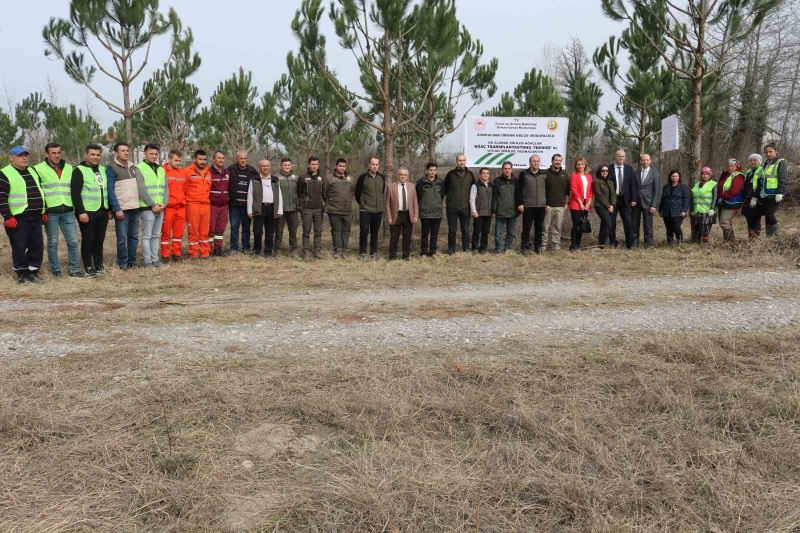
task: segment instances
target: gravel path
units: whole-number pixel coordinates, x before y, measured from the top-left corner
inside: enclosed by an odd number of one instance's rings
[[[144,339],[151,339],[155,357],[197,357],[219,355],[228,352],[258,354],[302,355],[339,350],[376,351],[393,348],[437,349],[458,346],[471,349],[509,340],[520,340],[539,344],[558,342],[565,338],[590,337],[598,341],[614,337],[687,331],[757,331],[800,324],[800,272],[723,273],[715,276],[659,277],[634,279],[598,277],[598,281],[585,281],[577,283],[551,282],[437,289],[374,291],[311,291],[273,295],[256,303],[303,301],[358,311],[359,306],[387,304],[387,313],[376,317],[373,313],[362,321],[338,321],[326,311],[320,319],[293,318],[254,321],[246,324],[224,325],[206,321],[188,325],[124,325],[104,337],[88,330],[80,343],[61,341],[46,333],[22,336],[5,333],[0,342],[0,356],[31,355],[49,356],[62,355],[74,350],[100,349],[99,342],[108,342],[108,335],[128,335],[140,350]],[[503,311],[502,306],[486,305],[488,315],[460,316],[446,319],[412,318],[391,315],[391,303],[424,310],[425,301],[454,300],[494,303],[498,300],[523,302],[527,305],[523,311]],[[745,294],[742,302],[731,298],[737,291],[759,288],[772,294],[753,298]],[[21,302],[0,302],[0,311],[19,308]],[[218,300],[208,300],[197,305],[221,305]],[[230,299],[231,304],[247,305],[249,301]],[[567,301],[566,305],[553,307],[553,301]],[[282,316],[278,305],[271,316]],[[714,294],[725,296],[715,303]]]

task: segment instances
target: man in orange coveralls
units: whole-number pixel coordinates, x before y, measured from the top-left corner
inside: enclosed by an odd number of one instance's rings
[[[186,197],[185,192],[186,170],[180,167],[182,156],[181,152],[172,149],[169,154],[169,161],[162,165],[165,171],[169,193],[169,200],[165,212],[161,237],[161,256],[164,261],[169,260],[171,256],[173,261],[179,261],[181,257],[181,247],[186,225]]]
[[[194,163],[187,167],[185,173],[186,181],[185,185],[187,226],[189,242],[189,258],[209,258],[211,248],[209,239],[210,223],[210,203],[211,175],[207,163],[207,153],[202,150],[197,150],[194,155]]]

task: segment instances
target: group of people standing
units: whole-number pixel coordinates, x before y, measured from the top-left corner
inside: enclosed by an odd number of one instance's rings
[[[161,149],[153,144],[144,145],[142,162],[131,163],[131,146],[122,142],[115,144],[109,166],[100,164],[104,148],[94,143],[86,147],[84,160],[74,166],[64,161],[59,144],[47,144],[43,162],[29,167],[29,151],[20,145],[9,150],[10,164],[0,170],[0,212],[11,244],[13,267],[20,283],[40,282],[45,227],[48,259],[53,277],[63,276],[58,255],[59,234],[66,239],[69,277],[91,277],[104,271],[103,246],[109,221],[115,220],[117,267],[123,270],[137,266],[137,253],[140,244],[144,268],[159,268],[164,262],[182,260],[184,233],[188,233],[188,258],[203,258],[226,255],[224,235],[230,222],[230,252],[274,257],[280,254],[286,229],[289,255],[300,259],[297,231],[302,226],[302,259],[320,259],[323,213],[328,214],[334,258],[343,258],[348,251],[354,199],[359,209],[359,255],[365,259],[378,257],[379,231],[385,220],[390,232],[389,259],[410,259],[413,226],[421,222],[420,255],[436,255],[441,221],[448,220],[447,253],[456,253],[459,229],[461,234],[461,251],[488,252],[490,230],[494,221],[494,251],[502,254],[513,247],[518,216],[522,215],[522,254],[558,251],[567,210],[572,220],[570,251],[580,249],[582,235],[591,231],[588,214],[594,210],[600,220],[598,244],[617,246],[617,214],[623,222],[625,248],[638,247],[642,233],[644,247],[653,246],[653,217],[660,212],[666,228],[668,244],[683,241],[682,220],[690,215],[693,242],[708,242],[709,230],[718,218],[725,240],[734,240],[732,220],[740,211],[745,214],[751,239],[760,235],[760,219],[765,217],[767,235],[778,233],[776,211],[787,188],[788,166],[771,144],[749,158],[746,171],[732,158],[717,183],[710,168],[703,168],[699,181],[690,189],[675,169],[663,186],[649,155],[641,154],[637,171],[627,164],[625,150],[618,150],[612,164],[600,166],[592,176],[585,158],[577,158],[572,174],[563,169],[563,156],[556,154],[544,170],[540,156],[531,156],[528,167],[515,176],[511,162],[503,163],[500,174],[492,180],[490,169],[481,167],[476,177],[461,154],[442,180],[436,162],[427,163],[425,176],[412,184],[409,168],[400,166],[393,181],[380,172],[380,159],[369,157],[366,171],[354,180],[349,173],[347,160],[339,158],[329,179],[321,175],[319,158],[309,157],[306,173],[299,177],[290,158],[281,159],[278,174],[273,174],[269,159],[250,166],[246,152],[237,152],[235,164],[225,166],[226,154],[197,150],[190,165],[182,166],[183,154],[171,150],[167,162],[160,163]],[[80,254],[77,235],[81,233]]]

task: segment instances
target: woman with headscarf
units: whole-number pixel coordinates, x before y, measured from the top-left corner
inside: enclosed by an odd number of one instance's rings
[[[659,208],[660,213],[663,219],[666,231],[667,244],[679,244],[683,241],[682,224],[684,219],[689,212],[691,192],[686,184],[681,183],[681,173],[677,170],[671,170],[668,176],[668,183],[663,186]]]
[[[757,153],[749,155],[748,162],[748,169],[745,173],[744,180],[744,197],[742,209],[742,213],[747,221],[749,240],[753,240],[759,236],[761,232],[761,215],[757,208],[757,199],[755,195],[754,188],[755,178],[760,178],[763,173],[762,160],[762,156]]]
[[[745,177],[737,159],[732,158],[728,160],[726,169],[721,175],[718,184],[717,192],[719,209],[719,223],[723,233],[723,238],[724,242],[731,242],[735,241],[733,225],[733,220],[739,213],[741,209],[745,198],[744,191]]]
[[[714,223],[716,218],[715,206],[717,202],[717,183],[711,179],[712,171],[710,167],[703,167],[700,174],[700,180],[696,183],[692,189],[691,214],[692,242],[697,243],[708,243],[710,230]]]

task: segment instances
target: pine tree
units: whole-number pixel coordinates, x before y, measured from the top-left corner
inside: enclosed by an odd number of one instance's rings
[[[130,89],[151,61],[150,55],[153,43],[160,36],[170,33],[171,45],[163,70],[176,70],[181,78],[187,78],[199,68],[201,58],[190,51],[193,40],[191,29],[184,32],[176,10],[170,9],[166,15],[158,11],[159,0],[71,0],[68,19],[52,17],[41,33],[46,43],[45,55],[63,61],[66,73],[75,81],[84,86],[113,112],[121,115],[124,121],[125,137],[129,143],[133,141],[133,117],[156,104],[163,93],[154,92],[134,103],[135,97]],[[115,102],[111,97],[100,92],[93,80],[98,70],[122,88],[122,102]]]

